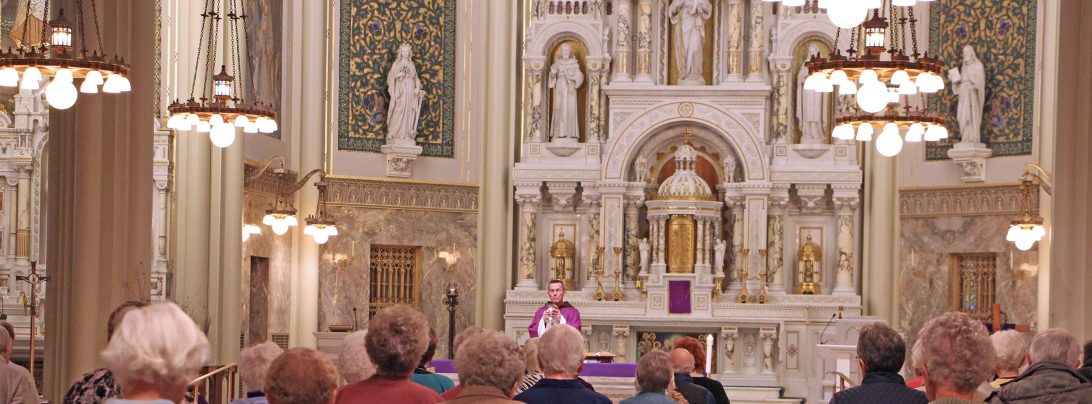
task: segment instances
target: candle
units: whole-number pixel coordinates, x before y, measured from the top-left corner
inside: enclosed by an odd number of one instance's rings
[[[712,333],[706,335],[706,355],[705,368],[704,370],[707,377],[711,372],[712,353],[714,346],[714,339]]]

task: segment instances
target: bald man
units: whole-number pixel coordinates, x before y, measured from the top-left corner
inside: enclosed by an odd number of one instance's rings
[[[671,351],[669,357],[671,363],[674,371],[674,378],[677,391],[682,394],[690,404],[716,404],[715,398],[709,390],[703,387],[693,383],[693,379],[690,374],[694,369],[695,363],[695,359],[687,350],[680,348],[676,348]]]

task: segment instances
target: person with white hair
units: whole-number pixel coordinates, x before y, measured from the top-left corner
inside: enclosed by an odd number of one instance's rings
[[[461,345],[455,359],[460,381],[463,387],[456,398],[446,402],[454,404],[514,404],[519,403],[510,399],[513,388],[523,375],[525,365],[519,346],[512,338],[500,332],[489,330],[475,335]]]
[[[540,380],[544,377],[538,359],[538,338],[530,338],[525,344],[523,348],[523,352],[525,363],[525,369],[523,377],[517,386],[514,393],[517,395],[531,388]]]
[[[675,390],[682,394],[690,404],[716,404],[715,396],[708,389],[693,383],[693,377],[689,374],[694,370],[695,364],[695,359],[691,353],[683,348],[675,348],[669,354],[669,359],[674,371],[674,376]]]
[[[452,349],[456,356],[458,352],[458,349],[464,342],[487,330],[479,326],[470,326],[454,337]],[[462,385],[460,384],[453,388],[442,393],[441,396],[444,400],[451,400],[457,397],[461,393]]]
[[[654,350],[642,355],[638,363],[636,374],[636,382],[638,390],[638,395],[622,400],[620,404],[675,404],[674,400],[666,395],[666,391],[671,386],[674,375],[673,368],[666,353],[658,350]]]
[[[347,404],[364,402],[414,404],[429,404],[444,401],[439,394],[425,386],[412,382],[410,378],[427,348],[429,341],[429,325],[424,314],[412,306],[401,304],[381,309],[369,320],[365,346],[369,357],[376,366],[376,374],[365,380],[344,386],[337,392],[336,399],[337,404]]]
[[[124,317],[101,355],[105,363],[121,386],[125,394],[126,399],[114,398],[107,400],[106,404],[153,403],[180,402],[183,398],[186,386],[196,377],[208,357],[209,345],[206,337],[189,316],[175,304],[168,301],[130,310]]]
[[[5,331],[0,331],[0,358],[4,362],[0,367],[0,402],[11,404],[39,404],[38,393],[33,379],[28,370],[11,362],[11,357],[13,350],[14,341],[9,333]]]
[[[926,323],[919,335],[924,363],[920,364],[926,388],[926,394],[931,403],[953,404],[971,403],[980,384],[987,380],[993,372],[996,357],[986,329],[982,324],[972,319],[964,313],[951,312],[935,318]]]
[[[539,362],[545,376],[531,388],[513,398],[517,401],[521,401],[530,404],[569,404],[573,403],[590,404],[610,404],[611,400],[603,395],[588,389],[578,380],[577,376],[582,368],[584,356],[584,339],[579,330],[572,327],[551,327],[539,338]]]
[[[1023,334],[1015,330],[1005,330],[992,334],[990,338],[997,355],[997,364],[995,374],[995,379],[988,384],[995,390],[1007,383],[1019,375],[1021,366],[1024,364],[1028,348],[1028,341]]]
[[[125,397],[112,372],[106,368],[100,368],[85,374],[69,387],[64,397],[63,403],[99,403],[109,398],[118,398]],[[146,302],[133,300],[122,303],[111,312],[106,325],[107,329],[107,343],[113,338],[114,333],[119,326],[125,314],[134,309],[146,306]]]
[[[343,339],[338,358],[337,369],[340,376],[344,379],[345,385],[350,385],[364,380],[369,378],[375,374],[375,366],[368,355],[365,342],[366,340],[367,330],[362,330],[351,333]]]
[[[289,350],[277,357],[270,365],[264,381],[265,391],[269,404],[330,404],[334,402],[337,385],[337,374],[332,363],[326,355],[313,349],[298,347]]]
[[[1059,327],[1039,332],[1032,341],[1028,355],[1029,366],[1025,371],[993,393],[988,400],[991,404],[1012,403],[1092,403],[1092,383],[1078,372],[1077,368],[1080,364],[1080,346],[1077,339],[1069,332]]]
[[[285,351],[270,340],[241,350],[237,365],[239,375],[247,389],[246,397],[233,400],[230,404],[264,404],[268,403],[264,393],[264,380],[271,363]]]

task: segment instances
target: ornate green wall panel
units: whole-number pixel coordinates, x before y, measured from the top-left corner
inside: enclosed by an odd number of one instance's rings
[[[413,57],[425,93],[418,128],[417,141],[425,156],[452,157],[453,152],[455,76],[456,0],[341,0],[340,19],[338,109],[338,150],[377,152],[385,142],[386,127],[385,116],[389,98],[386,81],[387,71],[394,61],[397,48],[403,41],[411,44],[414,51]]]
[[[1031,154],[1033,125],[1037,0],[946,0],[930,3],[930,53],[935,53],[948,69],[962,65],[962,46],[971,44],[985,66],[987,77],[986,96],[982,127],[982,139],[993,150],[993,156],[1010,156]],[[947,87],[936,96],[930,96],[931,107],[946,116],[953,143],[959,139],[956,111],[957,96],[947,82]],[[949,141],[927,146],[927,160],[947,159],[946,151],[952,147]]]

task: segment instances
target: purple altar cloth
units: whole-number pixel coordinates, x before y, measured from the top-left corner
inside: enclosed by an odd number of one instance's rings
[[[668,282],[669,308],[669,313],[687,314],[691,313],[691,298],[690,281],[684,280],[674,280]]]
[[[637,363],[585,363],[579,376],[588,377],[635,377],[637,367]],[[435,373],[442,373],[453,374],[457,373],[453,360],[433,360],[430,365],[435,368]]]

